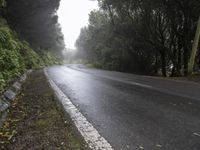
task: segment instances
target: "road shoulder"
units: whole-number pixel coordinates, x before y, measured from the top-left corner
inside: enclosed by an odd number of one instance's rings
[[[5,150],[14,149],[68,149],[72,150],[78,149],[83,150],[88,149],[84,141],[80,135],[79,135],[70,119],[64,112],[54,97],[54,93],[49,86],[45,76],[42,70],[39,70],[32,73],[24,85],[21,93],[12,103],[9,109],[8,114],[6,121],[3,126],[0,130],[0,149],[7,149]]]

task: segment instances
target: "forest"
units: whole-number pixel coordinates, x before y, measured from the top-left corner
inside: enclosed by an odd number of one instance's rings
[[[60,1],[60,0],[22,0],[15,1],[11,0],[6,0],[6,10],[5,17],[7,20],[9,24],[19,35],[30,43],[32,47],[36,49],[37,50],[41,49],[44,50],[54,50],[51,52],[57,53],[61,52],[64,48],[64,42],[63,38],[64,38],[61,31],[61,28],[58,22],[58,17],[56,13],[59,7]]]
[[[197,48],[200,29],[197,30],[198,21],[200,26],[200,0],[116,0],[98,0],[99,6],[99,10],[95,10],[90,13],[89,21],[89,25],[81,29],[80,35],[76,42],[76,46],[78,50],[77,57],[82,59],[85,62],[92,64],[96,67],[111,70],[151,75],[174,76],[187,76],[190,72],[191,68],[188,67],[189,62],[192,62],[192,71],[199,71],[200,63],[200,52]],[[196,48],[197,49],[191,56],[192,50]],[[196,44],[194,40],[194,39],[196,39]]]
[[[60,3],[60,0],[16,0],[0,0],[0,93],[4,90],[7,85],[14,79],[19,76],[28,69],[35,69],[43,67],[48,65],[61,63],[61,57],[62,51],[65,47],[64,42],[64,38],[62,33],[61,28],[58,22],[58,17],[56,13]]]

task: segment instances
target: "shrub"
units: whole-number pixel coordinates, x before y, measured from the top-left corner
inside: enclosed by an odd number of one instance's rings
[[[43,67],[49,65],[57,64],[61,64],[62,63],[59,58],[55,57],[52,53],[48,52],[39,55],[28,45],[30,44],[25,41],[21,41],[17,38],[17,34],[10,29],[3,18],[0,18],[0,93],[1,93],[10,80],[20,75],[27,69],[35,69]]]

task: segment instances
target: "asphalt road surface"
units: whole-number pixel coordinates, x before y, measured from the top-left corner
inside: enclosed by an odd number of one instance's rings
[[[173,81],[144,76],[122,73],[111,71],[106,71],[87,68],[81,65],[67,65],[65,66],[58,66],[50,67],[47,71],[51,78],[65,94],[69,97],[72,102],[88,120],[111,145],[117,150],[167,150],[200,150],[200,84]]]

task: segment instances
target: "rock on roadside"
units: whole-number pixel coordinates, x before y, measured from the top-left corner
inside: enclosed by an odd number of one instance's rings
[[[1,97],[0,95],[0,129],[2,125],[5,120],[7,112],[6,112],[10,105],[10,102],[14,100],[19,92],[20,92],[21,88],[21,87],[23,83],[27,78],[27,77],[32,71],[33,70],[29,70],[25,73],[16,81],[8,88],[9,89],[5,91]]]

